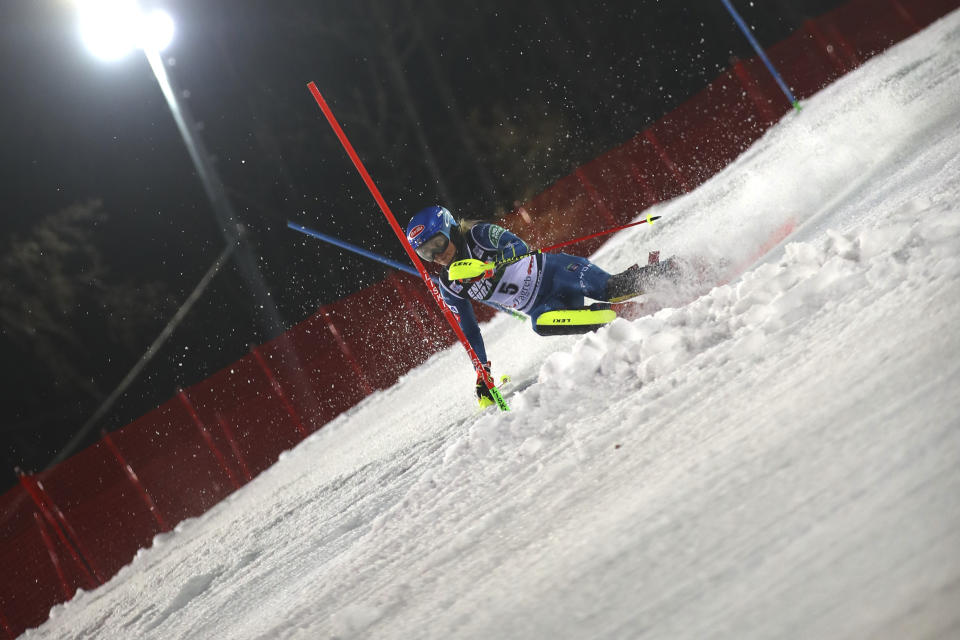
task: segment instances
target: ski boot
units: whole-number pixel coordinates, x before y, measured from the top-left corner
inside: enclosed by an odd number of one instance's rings
[[[657,253],[652,252],[650,256],[650,263],[642,267],[636,263],[624,271],[610,277],[606,289],[606,297],[609,302],[621,302],[642,294],[651,287],[654,282],[664,278],[675,281],[680,277],[680,270],[674,258],[670,258],[662,262],[659,261]]]

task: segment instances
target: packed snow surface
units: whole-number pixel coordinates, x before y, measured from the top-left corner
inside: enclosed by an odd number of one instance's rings
[[[655,293],[668,308],[633,321],[621,320],[587,337],[538,338],[525,323],[501,316],[484,328],[495,372],[513,375],[509,414],[474,407],[472,369],[459,345],[435,356],[388,390],[375,394],[289,452],[272,468],[209,512],[160,537],[106,585],[53,610],[49,621],[26,638],[719,638],[960,638],[960,74],[960,11],[825,89],[769,132],[734,164],[690,195],[656,207],[661,223],[619,234],[593,258],[612,272],[644,258],[646,250],[745,267],[745,273],[685,304],[670,305],[671,290]],[[763,247],[776,230],[792,223],[795,230],[782,244]]]

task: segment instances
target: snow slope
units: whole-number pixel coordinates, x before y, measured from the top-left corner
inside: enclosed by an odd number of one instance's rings
[[[694,193],[657,207],[663,224],[621,233],[593,258],[609,270],[621,269],[653,247],[669,254],[746,260],[782,223],[793,219],[798,230],[741,277],[686,305],[633,321],[621,320],[592,336],[542,339],[512,318],[496,318],[485,330],[495,373],[509,371],[517,382],[510,413],[478,412],[472,404],[473,373],[459,346],[442,353],[312,436],[245,488],[204,515],[160,537],[106,585],[53,609],[50,620],[26,638],[887,638],[960,637],[960,292],[960,11],[827,88],[772,130],[734,164]]]

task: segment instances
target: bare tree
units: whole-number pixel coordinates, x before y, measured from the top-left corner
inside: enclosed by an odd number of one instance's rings
[[[156,283],[137,283],[113,276],[96,241],[97,227],[108,219],[99,201],[93,200],[72,206],[40,220],[27,234],[13,236],[6,242],[0,262],[0,331],[10,346],[31,359],[20,368],[52,378],[63,391],[100,399],[99,369],[112,357],[136,353],[145,328],[156,322],[168,300],[164,287]]]

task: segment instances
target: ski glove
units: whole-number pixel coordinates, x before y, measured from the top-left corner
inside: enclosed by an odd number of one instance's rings
[[[525,245],[512,244],[507,246],[502,250],[498,252],[495,262],[499,263],[519,256],[527,255],[529,251]]]
[[[496,272],[494,267],[493,269],[493,263],[486,263],[490,267],[485,269],[483,273],[473,278],[464,279],[463,281],[469,283],[474,283],[486,279],[492,278]]]
[[[482,374],[478,371],[477,375],[476,388],[476,393],[478,400],[482,406],[485,406],[484,399],[491,403],[494,401]],[[491,376],[491,362],[489,361],[482,366],[487,376]]]
[[[507,262],[511,260],[515,260],[520,257],[530,255],[529,251],[523,243],[509,245],[501,251],[497,253],[494,263],[497,265],[495,270],[489,270],[485,275],[486,279],[502,273],[508,265]]]

